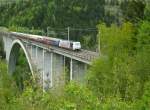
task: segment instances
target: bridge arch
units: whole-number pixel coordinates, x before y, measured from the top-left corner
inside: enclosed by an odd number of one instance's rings
[[[8,68],[8,72],[12,74],[15,70],[16,66],[16,62],[19,55],[19,50],[21,47],[23,51],[27,60],[30,70],[32,74],[32,76],[34,76],[33,72],[33,68],[30,56],[27,50],[24,45],[21,41],[17,39],[18,40],[14,40],[11,45],[10,53],[9,53]]]

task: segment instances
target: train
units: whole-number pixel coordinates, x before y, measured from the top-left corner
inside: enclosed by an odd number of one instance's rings
[[[44,36],[35,35],[27,34],[16,32],[11,32],[10,34],[14,35],[12,36],[16,36],[16,37],[25,39],[34,41],[42,43],[49,45],[54,46],[61,48],[67,49],[75,51],[76,50],[80,50],[81,48],[81,43],[79,42],[66,40],[55,38]]]

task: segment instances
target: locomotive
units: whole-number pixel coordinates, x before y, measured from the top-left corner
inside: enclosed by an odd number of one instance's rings
[[[9,34],[12,34],[14,36],[25,39],[34,41],[50,45],[62,48],[73,50],[75,51],[76,50],[80,50],[81,48],[81,43],[79,42],[64,40],[56,38],[49,37],[43,36],[45,37],[36,35],[27,34],[16,32],[12,32]]]

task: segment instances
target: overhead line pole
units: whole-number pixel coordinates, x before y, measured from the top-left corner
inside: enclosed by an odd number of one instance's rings
[[[68,29],[68,42],[70,39],[70,27],[66,28]]]

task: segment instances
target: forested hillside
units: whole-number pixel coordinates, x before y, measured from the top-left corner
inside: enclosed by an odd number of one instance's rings
[[[52,0],[30,0],[28,1],[21,1],[13,3],[10,5],[1,5],[0,10],[0,25],[7,27],[11,30],[18,30],[26,32],[30,32],[31,29],[36,33],[42,34],[41,32],[45,33],[48,26],[54,33],[63,32],[68,26],[77,29],[88,29],[88,32],[83,33],[80,31],[73,31],[74,38],[79,37],[76,35],[83,35],[86,40],[85,44],[93,38],[93,36],[97,37],[96,41],[101,40],[99,45],[101,54],[99,58],[94,60],[86,74],[85,79],[85,83],[81,84],[73,81],[68,83],[62,87],[54,87],[44,92],[37,82],[30,77],[29,69],[23,53],[20,50],[20,54],[15,73],[11,77],[7,72],[6,60],[0,60],[0,109],[3,110],[72,110],[149,110],[150,108],[150,35],[150,3],[139,0],[132,0],[127,2],[126,0],[119,0],[118,2],[114,0]],[[0,40],[0,51],[3,50],[2,40]],[[93,45],[86,44],[90,47]],[[60,35],[55,37],[62,36]]]
[[[100,22],[104,22],[109,26],[113,23],[120,25],[124,22],[126,21],[130,21],[134,23],[136,23],[143,19],[144,11],[145,5],[146,7],[146,2],[140,1],[142,0],[132,1],[126,2],[126,0],[119,1],[119,0],[85,0],[82,1],[80,0],[30,0],[22,0],[18,1],[7,5],[1,5],[0,10],[0,19],[1,17],[0,24],[1,26],[5,26],[10,28],[15,31],[17,27],[27,27],[30,29],[35,29],[42,30],[43,33],[47,33],[52,37],[57,37],[65,39],[67,39],[67,27],[70,27],[70,39],[73,40],[80,41],[83,45],[84,48],[89,49],[95,51],[97,50],[97,38],[96,36],[98,31],[97,30],[97,26]]]
[[[144,11],[144,10],[146,3],[139,0],[134,1],[126,2],[126,0],[122,0],[122,2],[117,2],[117,0],[111,0],[113,1],[109,2],[106,0],[93,0],[92,2],[89,0],[82,1],[78,0],[74,1],[66,0],[50,0],[52,1],[44,0],[29,0],[31,1],[24,0],[20,0],[20,2],[15,2],[10,5],[2,5],[0,9],[1,11],[0,15],[1,19],[0,25],[6,26],[8,27],[13,25],[15,26],[19,26],[32,28],[32,27],[47,30],[45,29],[49,26],[53,28],[65,28],[69,26],[72,27],[82,27],[80,28],[86,27],[84,28],[91,27],[96,27],[96,26],[99,22],[103,22],[105,21],[109,24],[113,22],[118,23],[117,20],[122,19],[134,21],[135,20],[143,19]],[[123,18],[117,18],[115,14],[114,15],[113,10],[120,10],[120,13],[117,14],[124,14],[121,16],[119,16]]]

